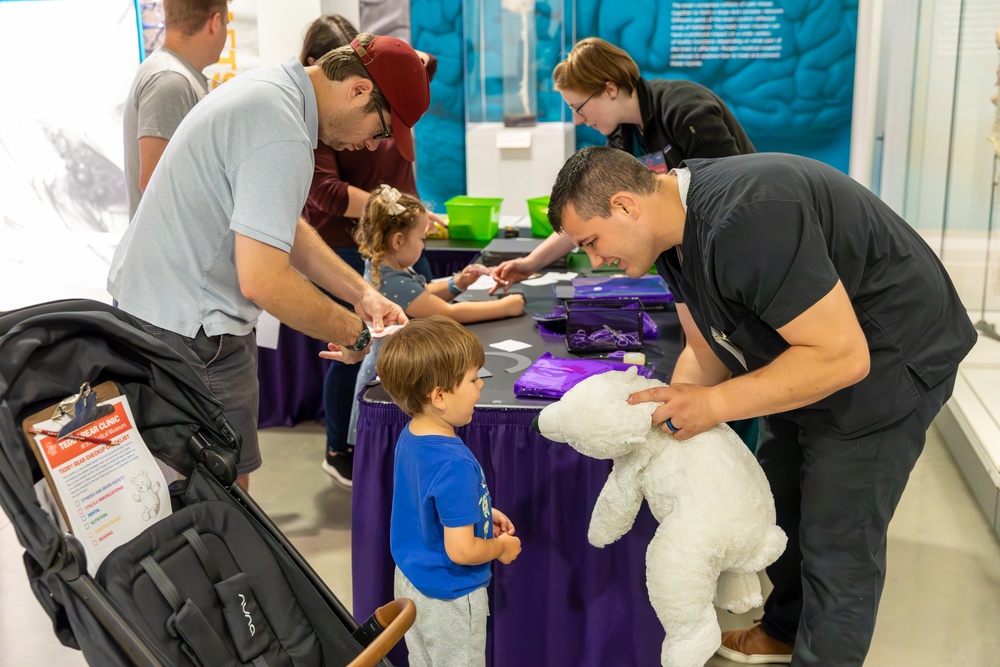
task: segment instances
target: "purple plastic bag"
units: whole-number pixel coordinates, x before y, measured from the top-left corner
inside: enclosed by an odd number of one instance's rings
[[[634,365],[600,359],[567,359],[555,357],[546,352],[537,359],[517,380],[514,385],[514,393],[516,397],[548,398],[559,399],[571,388],[588,377],[613,370],[624,371]],[[639,374],[648,378],[654,374],[651,369],[636,366]]]
[[[661,277],[654,275],[649,275],[634,279],[623,276],[598,276],[574,278],[571,282],[574,289],[573,298],[577,300],[596,299],[606,299],[628,297],[638,298],[648,305],[672,303],[674,299],[666,283]]]

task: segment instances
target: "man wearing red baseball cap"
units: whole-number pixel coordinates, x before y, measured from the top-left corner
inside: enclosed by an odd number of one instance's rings
[[[413,162],[414,156],[411,128],[428,108],[430,99],[429,78],[425,67],[416,51],[399,39],[362,33],[347,46],[332,50],[318,60],[314,67],[305,68],[315,89],[319,118],[319,140],[337,150],[375,149],[381,139],[393,137],[402,156]]]
[[[411,162],[415,160],[411,129],[428,108],[430,99],[428,71],[415,51],[405,43],[393,37],[373,36],[365,45],[361,42],[367,35],[361,34],[351,42],[351,47],[363,64],[389,106],[392,123],[392,135],[402,156]]]
[[[310,68],[295,60],[242,73],[200,101],[179,126],[155,170],[132,221],[117,248],[108,277],[108,290],[122,309],[136,317],[141,327],[188,359],[225,408],[225,415],[243,441],[231,443],[239,453],[238,482],[247,488],[250,473],[262,464],[257,438],[258,385],[255,327],[263,309],[290,327],[330,343],[328,357],[355,364],[367,354],[372,331],[407,320],[403,310],[380,294],[325,244],[313,227],[299,218],[314,176],[314,151],[319,140],[337,150],[374,150],[382,139],[395,135],[401,155],[413,160],[411,128],[429,107],[429,80],[420,58],[412,48],[396,39],[363,34],[351,45],[329,52]],[[317,285],[354,308],[347,310],[318,290]]]

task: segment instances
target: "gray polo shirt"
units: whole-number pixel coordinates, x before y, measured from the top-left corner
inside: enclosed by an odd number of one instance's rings
[[[241,294],[235,263],[234,246],[237,233],[289,252],[293,243],[296,225],[312,181],[318,122],[316,94],[301,64],[293,59],[281,65],[250,70],[227,82],[193,108],[166,148],[133,219],[116,249],[108,279],[108,289],[123,310],[162,328],[193,338],[202,326],[208,336],[223,334],[246,335],[252,330],[262,309]]]
[[[123,129],[126,188],[130,218],[134,216],[142,195],[139,185],[140,177],[140,161],[139,138],[152,137],[170,140],[183,119],[196,104],[208,94],[207,78],[190,63],[173,51],[162,47],[149,55],[138,68],[123,111]]]

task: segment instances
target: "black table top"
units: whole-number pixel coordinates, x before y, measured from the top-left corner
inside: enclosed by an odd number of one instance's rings
[[[543,399],[523,399],[515,397],[513,391],[514,383],[526,367],[545,352],[561,358],[595,358],[599,355],[576,355],[567,350],[563,339],[541,336],[531,316],[532,313],[548,314],[556,303],[552,284],[539,286],[526,286],[520,283],[511,290],[524,294],[526,299],[525,314],[519,317],[466,325],[483,343],[486,353],[485,368],[493,377],[485,377],[478,407],[539,409],[553,401]],[[659,328],[658,338],[645,340],[643,346],[647,368],[652,368],[657,378],[666,381],[670,376],[682,347],[681,329],[676,311],[648,311]],[[509,354],[489,345],[510,339],[527,343],[532,346]],[[363,400],[373,402],[392,402],[388,395],[380,385],[374,385],[365,392]],[[464,293],[459,299],[478,300],[489,298],[485,291]],[[515,367],[517,372],[507,372]]]

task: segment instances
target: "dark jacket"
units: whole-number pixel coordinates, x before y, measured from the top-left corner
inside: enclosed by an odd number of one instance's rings
[[[639,156],[663,150],[668,169],[677,167],[683,159],[721,157],[755,152],[753,145],[732,112],[720,98],[704,86],[689,81],[656,79],[648,81],[640,78],[636,90],[643,120],[642,145],[637,147],[638,126],[623,123],[608,137],[607,145]]]

